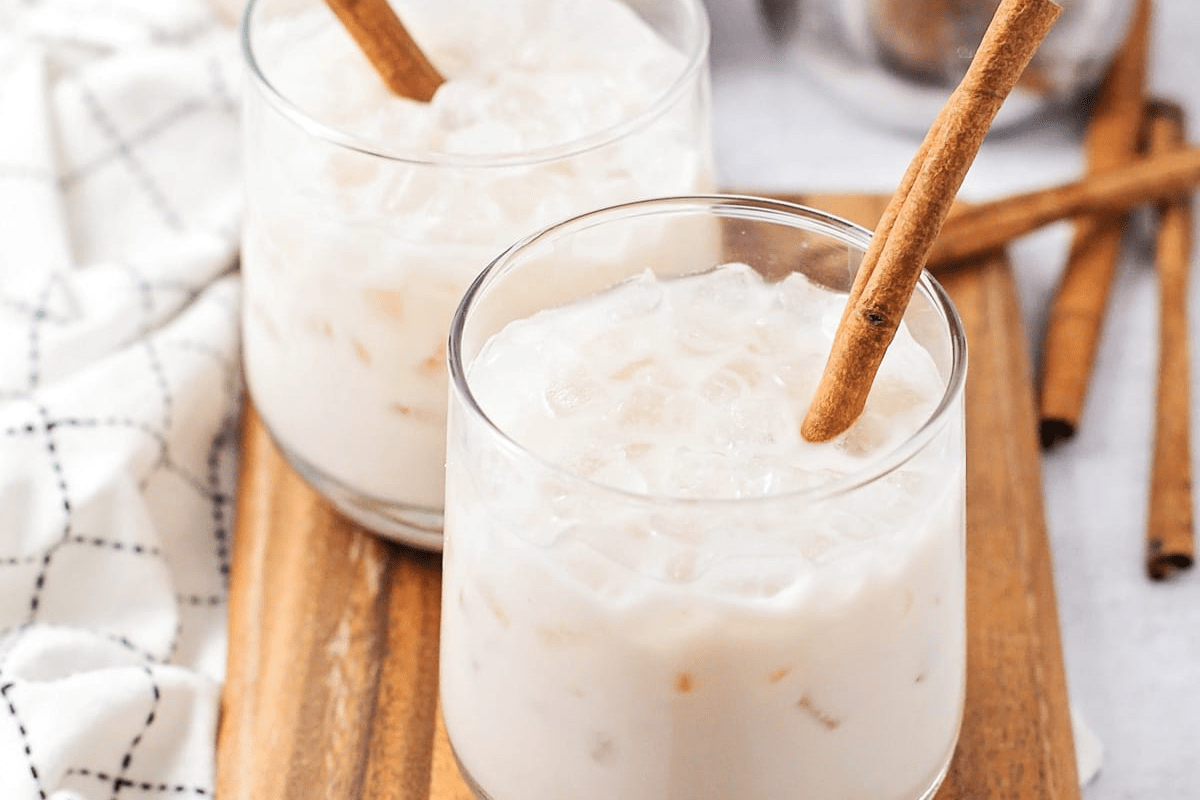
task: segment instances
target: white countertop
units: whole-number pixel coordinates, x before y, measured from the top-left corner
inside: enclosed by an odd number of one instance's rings
[[[1200,795],[1195,776],[1200,755],[1200,566],[1159,584],[1144,576],[1143,557],[1157,350],[1157,291],[1147,226],[1133,226],[1103,333],[1087,406],[1076,438],[1043,456],[1046,516],[1052,547],[1071,701],[1100,739],[1105,750],[1102,771],[1084,790],[1085,800],[1192,800]],[[718,171],[722,185],[766,191],[892,191],[915,150],[918,137],[882,130],[843,110],[774,53],[757,15],[757,0],[707,0],[713,26],[713,87]],[[1075,179],[1083,168],[1080,140],[1085,114],[1070,108],[986,141],[959,195],[974,201]],[[1194,123],[1190,141],[1200,141],[1200,2],[1192,0],[1156,0],[1149,90],[1183,103]],[[1046,313],[1065,260],[1071,230],[1064,222],[1015,242],[1011,250],[1035,361]],[[1200,324],[1192,328],[1194,410],[1200,415]],[[1200,281],[1192,281],[1190,304],[1200,303]],[[1200,476],[1200,459],[1193,457],[1193,472]]]

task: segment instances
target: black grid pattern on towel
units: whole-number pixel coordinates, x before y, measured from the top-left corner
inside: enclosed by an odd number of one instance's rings
[[[156,276],[153,264],[119,264],[128,273],[130,306],[139,310],[133,334],[86,369],[105,369],[104,358],[121,359],[122,395],[140,398],[130,409],[114,408],[89,396],[60,391],[75,376],[52,363],[46,348],[89,323],[77,310],[56,300],[71,292],[70,276],[56,264],[39,288],[0,286],[0,330],[23,329],[24,365],[0,365],[0,459],[12,458],[31,488],[18,515],[47,524],[17,528],[17,537],[0,536],[0,584],[10,597],[0,609],[0,730],[21,748],[28,773],[0,775],[0,796],[47,798],[64,789],[90,800],[142,796],[212,797],[211,782],[175,782],[151,756],[179,669],[175,660],[192,624],[208,629],[225,615],[241,395],[239,354],[236,345],[237,294],[227,280],[217,287],[212,273],[191,281],[178,267]],[[119,201],[151,210],[144,222],[162,237],[185,236],[198,230],[176,176],[161,168],[167,140],[177,142],[190,125],[219,118],[236,127],[236,91],[229,63],[212,54],[202,65],[205,90],[162,105],[131,127],[84,71],[61,81],[58,94],[73,96],[91,130],[92,151],[75,161],[52,165],[20,163],[0,153],[0,191],[52,191],[66,200],[101,180],[120,189]],[[107,748],[116,756],[48,766],[40,733],[65,721],[36,719],[37,698],[25,677],[11,669],[25,640],[46,629],[76,632],[137,672],[131,701],[136,707]],[[145,41],[158,46],[186,46],[214,33],[222,23],[212,10],[167,26],[150,3],[76,3],[80,15],[109,15],[109,20],[145,31]],[[96,462],[110,456],[151,512],[151,526],[122,526],[119,512],[97,508]],[[147,575],[163,577],[166,624],[151,637],[118,613],[116,623],[94,610],[122,609],[124,582],[144,581]],[[73,0],[27,4],[31,12],[53,4],[69,11]],[[211,341],[204,337],[205,323],[222,329]],[[218,280],[236,269],[232,262],[216,270]],[[198,324],[177,324],[186,314],[203,320]],[[186,522],[165,518],[185,508]],[[231,242],[236,230],[214,231]],[[111,455],[117,441],[125,461]],[[160,538],[159,523],[174,529]],[[66,48],[91,44],[62,40]],[[78,600],[82,584],[93,594]],[[197,386],[207,392],[198,404]],[[176,507],[163,510],[163,497]]]

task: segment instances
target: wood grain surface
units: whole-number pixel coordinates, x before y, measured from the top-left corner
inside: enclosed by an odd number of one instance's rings
[[[304,800],[311,798],[471,800],[448,746],[436,701],[440,579],[439,557],[383,542],[335,514],[282,460],[251,407],[247,408],[229,602],[229,655],[218,742],[217,796],[223,800]],[[1079,798],[1049,550],[1043,518],[1036,426],[1027,350],[1011,272],[1002,254],[942,277],[966,325],[970,363],[967,389],[968,497],[968,668],[966,708],[958,747],[940,800],[1075,800]],[[792,198],[869,225],[882,210],[883,200],[873,197],[811,195]]]

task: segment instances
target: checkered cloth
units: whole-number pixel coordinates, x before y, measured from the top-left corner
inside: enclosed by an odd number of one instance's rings
[[[219,687],[224,673],[226,599],[240,396],[236,246],[240,209],[236,99],[240,70],[234,31],[227,16],[200,0],[0,0],[0,799],[60,800],[212,796]]]

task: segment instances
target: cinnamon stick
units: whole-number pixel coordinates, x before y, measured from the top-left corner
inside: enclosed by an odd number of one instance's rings
[[[1124,214],[1104,214],[1078,219],[1066,268],[1051,307],[1044,343],[1039,404],[1041,443],[1047,447],[1074,435],[1080,419],[1094,362],[1102,323],[1120,255],[1126,218]],[[1138,155],[1144,101],[1152,0],[1139,0],[1127,35],[1099,89],[1084,142],[1089,172],[1110,169],[1133,161]]]
[[[816,392],[800,430],[808,441],[828,441],[846,430],[861,414],[879,365],[899,325],[928,256],[958,190],[1004,98],[1008,95],[1062,9],[1051,0],[1002,0],[970,66],[927,135],[884,214],[884,221],[865,255]]]
[[[389,89],[399,96],[423,102],[430,101],[444,79],[418,46],[386,0],[325,0],[358,45]]]
[[[1200,187],[1200,147],[1183,147],[1169,152],[1157,153],[1117,168],[1088,174],[1078,181],[1013,195],[955,210],[947,219],[929,257],[927,267],[934,272],[949,270],[972,258],[1003,246],[1012,240],[1053,222],[1085,214],[1125,212],[1139,205]]]
[[[1145,566],[1149,577],[1160,581],[1192,565],[1194,558],[1193,509],[1191,471],[1189,373],[1187,308],[1188,276],[1192,252],[1193,219],[1190,195],[1183,192],[1159,205],[1156,244],[1156,267],[1159,284],[1159,345],[1154,444],[1146,536]],[[1147,150],[1152,153],[1170,152],[1183,146],[1185,139],[1184,111],[1176,104],[1155,100],[1147,105],[1146,118]]]

